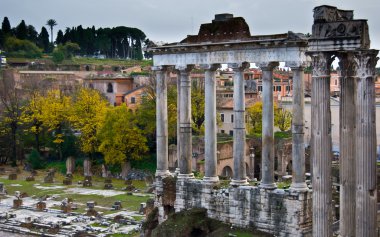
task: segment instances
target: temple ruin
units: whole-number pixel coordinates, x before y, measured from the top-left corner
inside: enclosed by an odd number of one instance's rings
[[[370,48],[367,20],[354,20],[353,11],[347,11],[324,5],[314,8],[314,20],[311,37],[289,31],[283,34],[252,36],[244,19],[230,14],[218,14],[211,23],[201,25],[198,35],[190,35],[180,42],[152,48],[156,81],[157,145],[156,197],[155,204],[159,209],[160,221],[164,220],[173,207],[176,212],[195,207],[207,208],[208,216],[239,227],[250,227],[279,236],[308,236],[321,237],[332,236],[332,194],[331,171],[332,154],[330,100],[329,90],[331,64],[335,57],[339,58],[341,75],[340,132],[340,181],[340,235],[361,237],[376,236],[377,226],[376,140],[375,95],[374,87],[375,71],[378,51]],[[293,71],[292,167],[292,184],[289,190],[277,189],[274,177],[274,139],[273,84],[272,71],[282,61]],[[250,186],[246,180],[247,173],[244,161],[246,142],[244,84],[243,71],[250,67],[250,63],[254,63],[261,68],[263,80],[262,155],[262,177],[259,186]],[[234,72],[234,88],[233,177],[228,188],[218,187],[219,179],[216,172],[217,162],[216,86],[215,73],[222,64],[227,64]],[[194,179],[191,166],[192,150],[191,115],[191,81],[189,73],[195,66],[205,70],[205,176],[202,180]],[[174,207],[162,201],[165,188],[163,180],[172,174],[168,170],[168,141],[167,84],[169,72],[178,72],[178,97],[179,105],[178,130],[179,173],[176,180],[176,189]],[[311,130],[312,190],[305,183],[304,108],[304,88],[303,71],[306,66],[312,66],[312,113]]]

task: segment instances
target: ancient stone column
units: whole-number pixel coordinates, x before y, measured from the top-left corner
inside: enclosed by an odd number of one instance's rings
[[[323,237],[332,236],[332,192],[331,173],[332,151],[331,128],[330,93],[330,67],[332,60],[331,55],[326,53],[317,53],[312,55],[312,65],[313,69],[312,80],[311,121],[311,131],[312,137],[311,142],[312,168],[313,208],[313,237]]]
[[[274,115],[273,92],[273,79],[272,75],[274,67],[278,66],[278,62],[272,62],[268,63],[259,65],[262,70],[262,79],[263,89],[262,98],[263,102],[262,119],[262,167],[261,171],[262,175],[262,179],[260,185],[260,187],[268,189],[275,189],[276,185],[274,181],[274,132],[273,134],[274,126]]]
[[[202,65],[202,68],[206,69],[205,76],[205,175],[203,181],[207,183],[215,183],[219,181],[217,173],[217,135],[216,112],[216,82],[215,71],[221,66],[218,64],[214,64],[212,65]]]
[[[340,236],[345,237],[355,237],[355,221],[356,197],[355,199],[356,191],[356,178],[355,155],[355,119],[356,115],[355,110],[355,78],[353,74],[355,70],[355,65],[351,54],[339,54],[340,80],[340,135],[340,159],[339,157],[340,170]]]
[[[246,136],[245,123],[245,99],[244,76],[244,70],[249,68],[249,63],[243,63],[241,64],[229,64],[229,67],[234,70],[234,92],[233,96],[234,100],[234,117],[233,150],[233,159],[234,163],[233,172],[233,178],[230,184],[236,186],[239,185],[247,185],[248,183],[246,177],[245,152],[245,140]]]
[[[292,183],[290,189],[297,191],[304,191],[308,190],[305,180],[305,155],[304,132],[304,77],[303,67],[299,65],[295,66],[290,66],[293,73],[293,105],[292,112],[293,116],[292,121],[292,177]]]
[[[84,173],[85,178],[87,176],[92,176],[91,167],[91,160],[88,158],[86,158],[83,163]]]
[[[168,125],[167,102],[167,80],[169,76],[168,73],[167,67],[153,67],[152,70],[154,70],[156,74],[156,128],[157,150],[157,165],[156,176],[164,177],[170,174],[168,170]]]
[[[180,173],[177,178],[193,178],[192,167],[192,137],[191,114],[191,87],[190,72],[193,67],[187,66],[185,67],[179,67],[178,69],[180,73],[180,85],[181,97],[179,107],[180,105],[180,143],[180,157],[179,161]]]
[[[376,50],[361,51],[355,54],[354,58],[357,68],[356,74],[357,80],[357,88],[355,101],[356,105],[356,131],[355,135],[356,149],[356,237],[376,236],[377,212],[377,178],[376,173],[377,169],[376,156],[376,118],[375,95],[375,84],[376,72],[375,67],[378,59],[376,56],[379,52]]]
[[[180,147],[181,143],[180,132],[180,112],[181,108],[180,104],[181,98],[181,79],[179,71],[177,71],[177,160],[176,173],[179,173],[180,171],[179,165],[180,155]]]

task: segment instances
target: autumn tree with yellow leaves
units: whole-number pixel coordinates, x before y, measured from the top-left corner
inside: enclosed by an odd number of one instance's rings
[[[68,119],[73,129],[79,132],[79,137],[80,147],[83,152],[87,154],[92,158],[93,154],[97,151],[100,143],[98,138],[97,133],[102,126],[104,122],[105,117],[104,117],[108,104],[107,100],[101,95],[99,91],[93,89],[85,88],[81,88],[72,98],[71,107],[69,113]]]
[[[133,112],[129,111],[125,104],[115,107],[111,107],[107,110],[102,128],[98,131],[98,136],[101,142],[98,150],[104,155],[105,162],[108,164],[122,164],[125,162],[129,162],[132,160],[137,160],[142,158],[142,155],[148,151],[147,142],[142,130],[138,128],[136,118]]]

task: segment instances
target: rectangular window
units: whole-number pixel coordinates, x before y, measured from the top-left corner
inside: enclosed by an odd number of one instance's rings
[[[277,91],[281,91],[281,86],[277,86]]]
[[[233,130],[230,130],[229,133],[230,136],[233,136]]]
[[[273,87],[273,91],[276,91],[276,87],[274,85]]]
[[[258,86],[258,91],[262,91],[262,86]]]
[[[224,114],[221,114],[221,121],[224,122]]]
[[[290,91],[290,86],[286,86],[286,91]]]
[[[235,115],[231,114],[231,123],[235,122],[234,121],[234,116]]]
[[[225,132],[225,130],[221,130],[221,133],[224,134]]]
[[[131,97],[131,104],[135,104],[136,103],[135,98],[136,97]]]

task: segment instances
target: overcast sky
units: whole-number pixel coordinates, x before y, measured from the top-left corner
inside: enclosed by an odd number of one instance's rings
[[[0,14],[1,22],[4,16],[8,17],[13,28],[23,19],[29,24],[34,25],[38,32],[48,19],[55,19],[58,24],[54,34],[54,38],[58,29],[81,25],[85,27],[105,27],[126,26],[140,28],[152,41],[178,42],[190,34],[196,34],[201,23],[211,22],[215,14],[222,13],[231,13],[235,16],[244,17],[248,24],[252,35],[284,33],[290,30],[294,32],[311,33],[313,14],[312,10],[316,6],[325,4],[336,6],[341,9],[354,10],[354,19],[368,19],[371,42],[371,48],[380,49],[380,0],[244,0],[122,0],[0,0]]]

